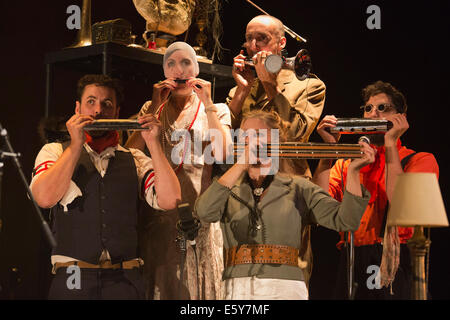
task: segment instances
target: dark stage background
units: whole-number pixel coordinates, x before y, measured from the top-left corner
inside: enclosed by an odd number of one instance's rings
[[[450,2],[432,0],[420,3],[405,1],[255,1],[264,9],[281,20],[289,27],[308,40],[307,45],[301,45],[288,37],[288,52],[291,57],[301,48],[307,48],[311,52],[314,71],[328,86],[324,114],[333,114],[339,117],[360,117],[359,107],[361,103],[360,89],[377,80],[389,81],[406,95],[409,106],[408,118],[411,126],[401,141],[410,148],[433,153],[440,166],[440,184],[446,208],[450,205],[448,198],[450,172],[445,163],[449,154],[447,109],[449,105],[447,51],[443,44],[449,40],[449,20]],[[2,50],[0,123],[7,129],[15,151],[22,153],[21,161],[26,177],[30,179],[35,157],[42,144],[36,128],[44,114],[45,82],[44,56],[46,52],[57,51],[75,42],[76,31],[66,29],[66,8],[73,3],[81,6],[82,0],[41,1],[1,1],[0,39]],[[44,299],[47,291],[49,266],[48,247],[43,238],[32,206],[13,163],[6,160],[1,192],[1,216],[3,223],[0,239],[0,299]],[[315,226],[313,233],[313,248],[315,256],[315,266],[310,295],[312,299],[330,299],[338,260],[338,253],[335,247],[337,233]],[[221,43],[225,49],[221,64],[230,65],[244,40],[245,27],[248,21],[259,12],[243,0],[222,1],[221,17],[224,31]],[[450,229],[432,229],[430,264],[429,289],[433,299],[449,299],[450,269]],[[131,22],[133,33],[138,36],[138,42],[145,28],[145,21],[137,12],[131,0],[110,1],[104,0],[92,0],[92,23],[123,17]],[[56,68],[53,83],[55,87],[51,116],[73,114],[76,81],[83,74]],[[125,118],[138,111],[143,102],[151,98],[151,86],[129,80],[125,84],[127,98],[121,110],[121,116]],[[381,9],[381,30],[370,30],[366,27],[367,7],[376,3]],[[223,102],[229,87],[216,90],[216,102]],[[320,141],[315,133],[310,141]],[[17,273],[21,281],[14,281]]]

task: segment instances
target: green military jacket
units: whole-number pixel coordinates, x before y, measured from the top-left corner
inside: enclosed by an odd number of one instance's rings
[[[328,195],[323,189],[302,177],[276,174],[265,195],[256,205],[260,212],[259,223],[261,227],[253,237],[248,231],[250,209],[232,196],[232,192],[252,207],[256,206],[251,187],[243,175],[233,188],[229,189],[214,180],[210,187],[196,200],[195,211],[201,221],[208,222],[215,222],[220,220],[224,241],[224,248],[230,248],[246,244],[266,244],[285,245],[300,249],[302,224],[309,223],[318,224],[337,231],[357,230],[370,197],[369,193],[362,185],[363,197],[359,197],[345,191],[342,204]],[[268,264],[242,264],[224,268],[223,279],[254,276],[261,278],[269,278],[299,280],[304,280],[302,270],[298,267],[288,265]]]

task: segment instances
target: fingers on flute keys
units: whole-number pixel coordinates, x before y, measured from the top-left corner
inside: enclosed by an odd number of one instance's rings
[[[362,149],[363,155],[361,159],[365,164],[369,164],[374,162],[375,161],[376,149],[372,148],[367,142],[365,139],[360,139],[358,143],[362,146]]]
[[[161,123],[154,115],[150,114],[146,114],[138,118],[138,121],[142,128],[145,128],[150,129],[154,126],[161,127]]]
[[[239,54],[239,55],[234,58],[233,70],[236,70],[243,71],[245,67],[245,63],[246,57],[243,53],[245,52],[242,49]]]
[[[91,124],[94,120],[95,119],[91,116],[79,114],[77,114],[79,113],[75,114],[66,122],[66,126],[68,131],[71,138],[72,143],[79,143],[80,145],[85,142],[84,141],[85,139],[84,130],[83,130],[86,125]]]
[[[337,127],[336,126],[337,122],[337,118],[333,115],[326,115],[321,121],[317,127],[317,131],[324,141],[324,142],[329,143],[336,143],[338,142],[340,138],[340,134],[338,133],[331,133],[331,128]]]

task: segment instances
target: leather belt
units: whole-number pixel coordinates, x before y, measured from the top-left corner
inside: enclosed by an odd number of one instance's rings
[[[68,267],[74,265],[75,265],[82,269],[128,269],[139,268],[141,265],[140,261],[135,259],[133,260],[123,261],[122,263],[112,264],[109,260],[102,262],[101,263],[97,265],[88,263],[83,261],[72,261],[63,263],[59,263],[57,261],[54,265],[54,271],[55,271],[59,268],[64,267]]]
[[[299,267],[298,266],[299,249],[292,247],[283,245],[263,244],[246,244],[236,247],[228,248],[224,249],[225,266],[229,267],[240,264],[255,264],[259,263],[264,264],[282,264]]]

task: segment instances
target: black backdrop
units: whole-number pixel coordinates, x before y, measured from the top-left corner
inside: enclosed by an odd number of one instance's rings
[[[447,109],[449,105],[447,71],[447,50],[443,48],[449,37],[449,21],[447,15],[450,9],[450,2],[431,0],[419,5],[415,2],[350,0],[336,1],[255,1],[264,9],[281,20],[289,27],[310,41],[304,46],[289,38],[287,47],[290,57],[305,46],[311,53],[315,72],[328,86],[324,113],[344,117],[359,116],[360,88],[376,80],[388,81],[405,93],[409,106],[408,118],[411,126],[401,141],[413,150],[432,152],[440,165],[440,184],[446,208],[450,206],[448,199],[450,171],[444,164],[449,153],[447,144],[448,132]],[[73,4],[81,5],[81,1],[68,0],[48,1],[1,1],[0,39],[2,52],[0,122],[8,131],[14,150],[22,153],[21,162],[29,180],[35,157],[42,144],[37,132],[38,122],[44,115],[45,80],[44,53],[59,50],[74,43],[77,31],[66,29],[66,8]],[[8,159],[5,163],[1,192],[1,215],[3,226],[0,236],[0,298],[43,299],[47,290],[48,248],[43,238],[30,202],[13,164]],[[313,248],[315,256],[315,266],[311,289],[311,299],[327,299],[331,297],[331,285],[334,281],[337,261],[336,233],[322,228],[313,228]],[[222,1],[221,17],[224,31],[221,43],[225,49],[221,64],[230,65],[243,42],[246,23],[259,12],[243,0]],[[429,284],[432,299],[448,299],[450,279],[449,228],[432,229]],[[145,27],[145,22],[135,9],[132,0],[109,1],[105,0],[92,0],[92,23],[123,17],[132,23],[133,33],[140,37]],[[58,88],[53,94],[54,106],[51,115],[69,115],[74,111],[75,84],[81,73],[56,69],[54,81]],[[125,84],[127,98],[120,115],[126,117],[136,112],[142,103],[151,97],[151,86],[130,81]],[[381,9],[381,30],[370,30],[366,27],[367,7],[376,3]],[[216,91],[216,102],[224,101],[228,87]],[[21,280],[17,286],[9,286],[14,282],[12,268],[17,268]],[[310,141],[320,141],[314,133]]]

